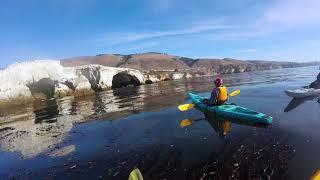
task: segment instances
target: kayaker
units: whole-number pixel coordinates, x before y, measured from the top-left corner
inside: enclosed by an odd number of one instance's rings
[[[316,80],[309,85],[308,88],[320,89],[320,73],[319,73]]]
[[[207,102],[206,102],[208,106],[218,106],[224,104],[228,99],[228,92],[227,88],[223,85],[223,80],[221,78],[217,78],[214,83],[216,87],[213,90],[211,94],[210,100],[206,99]]]

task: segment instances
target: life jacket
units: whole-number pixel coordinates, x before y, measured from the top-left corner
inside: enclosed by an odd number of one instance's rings
[[[220,102],[224,102],[228,100],[228,92],[226,87],[225,86],[222,86],[218,87],[219,91],[218,101]]]

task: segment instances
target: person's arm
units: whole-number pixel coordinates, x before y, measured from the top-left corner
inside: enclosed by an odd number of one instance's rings
[[[219,93],[219,89],[218,88],[214,88],[211,94],[211,96],[209,100],[208,105],[215,105],[216,104],[218,99],[217,100]]]

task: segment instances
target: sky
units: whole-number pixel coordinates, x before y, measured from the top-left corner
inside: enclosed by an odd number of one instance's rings
[[[241,59],[257,59],[285,61],[310,61],[319,60],[320,40],[320,0],[270,0],[266,1],[248,0],[126,0],[32,0],[25,1],[17,0],[1,0],[0,13],[0,67],[6,67],[15,62],[28,61],[36,59],[60,59],[77,56],[115,53],[126,54],[148,52],[159,52],[194,58],[222,58],[227,57]]]

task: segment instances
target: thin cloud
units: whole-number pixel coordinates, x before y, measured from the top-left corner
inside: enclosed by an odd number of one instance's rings
[[[164,31],[142,32],[134,32],[114,33],[108,34],[101,38],[98,38],[98,41],[102,42],[106,45],[114,45],[133,42],[135,41],[139,41],[157,38],[161,38],[173,36],[180,36],[187,35],[198,34],[211,31],[220,30],[224,30],[237,29],[242,28],[241,26],[229,25],[223,25],[215,23],[206,23],[202,22],[187,28],[170,30],[168,31]]]

